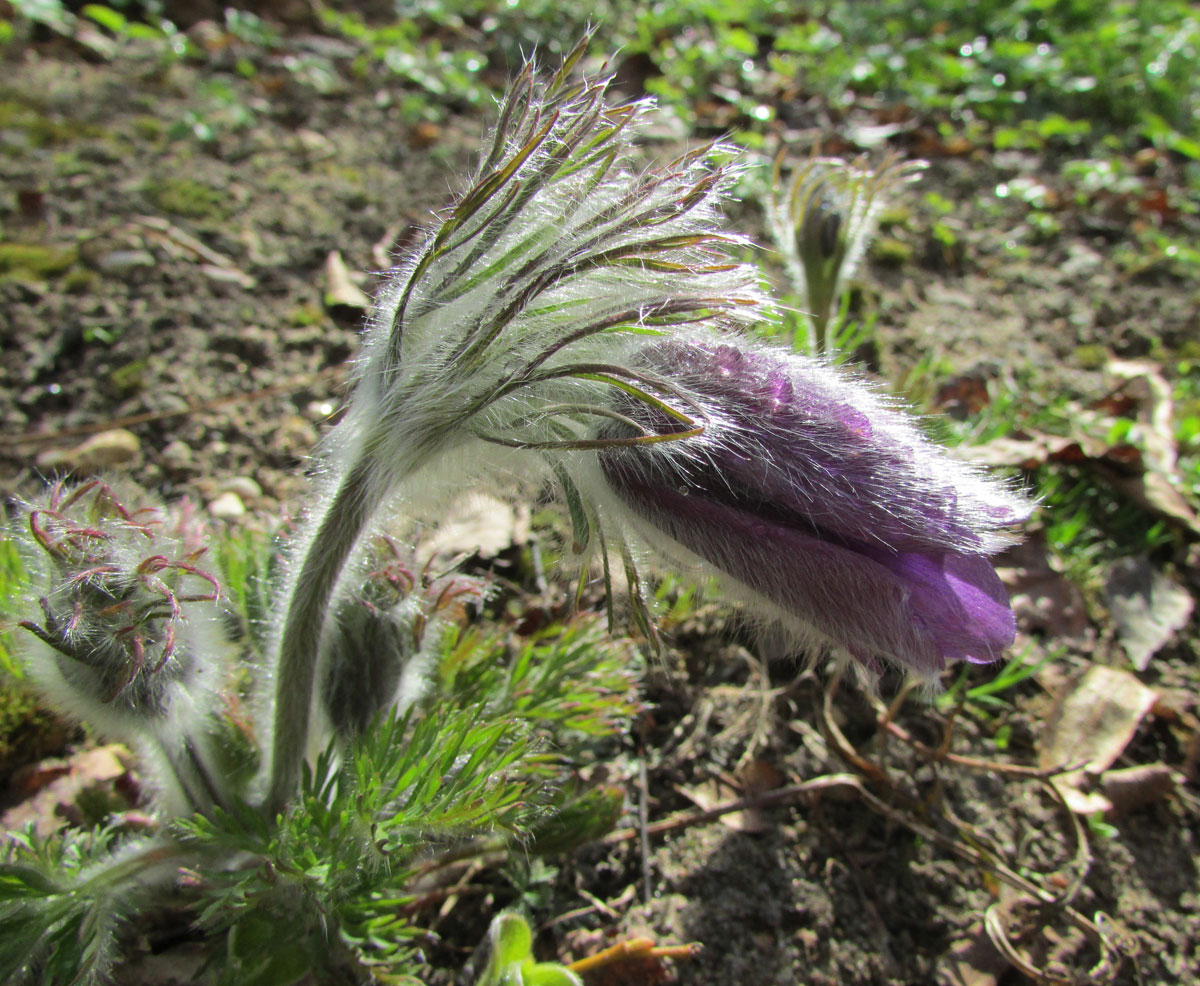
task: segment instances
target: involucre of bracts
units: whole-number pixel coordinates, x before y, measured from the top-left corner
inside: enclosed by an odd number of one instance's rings
[[[729,259],[745,241],[722,231],[717,209],[738,172],[716,162],[733,157],[733,148],[706,145],[660,167],[645,169],[636,158],[634,140],[650,104],[643,101],[614,105],[608,101],[608,79],[572,81],[568,75],[581,47],[551,79],[538,81],[529,65],[509,90],[477,173],[457,202],[442,214],[422,245],[392,274],[372,321],[349,420],[338,438],[356,435],[368,446],[384,481],[393,481],[432,455],[443,456],[456,444],[478,439],[504,447],[557,449],[587,440],[615,390],[638,386],[638,370],[629,359],[645,334],[700,320],[747,323],[763,301],[755,269]]]
[[[600,451],[600,474],[616,499],[611,511],[656,552],[719,576],[741,594],[754,614],[793,632],[796,646],[822,644],[876,669],[881,658],[927,677],[942,669],[946,660],[992,661],[1014,641],[1015,625],[1006,593],[987,557],[1011,540],[1010,530],[1028,517],[1032,506],[1023,496],[969,468],[923,438],[909,415],[890,405],[862,381],[820,361],[751,344],[700,336],[648,345],[639,356],[648,370],[669,379],[703,411],[704,431],[680,441]],[[664,433],[681,430],[678,423],[640,403],[620,400],[617,407],[643,430]],[[621,434],[623,425],[607,425],[606,434]]]
[[[216,578],[200,567],[203,549],[195,546],[186,512],[173,515],[156,506],[137,505],[105,483],[94,481],[72,489],[60,482],[51,486],[39,502],[23,504],[13,535],[29,577],[18,623],[24,630],[22,656],[30,677],[59,711],[90,723],[105,735],[130,743],[152,758],[194,758],[219,686],[222,632],[216,603],[220,593]],[[158,780],[165,789],[177,787],[176,767],[170,765]],[[178,790],[165,790],[177,808],[192,799]]]

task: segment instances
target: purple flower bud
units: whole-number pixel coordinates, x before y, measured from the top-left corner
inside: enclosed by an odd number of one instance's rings
[[[599,453],[602,473],[611,489],[637,516],[636,528],[650,539],[667,534],[680,562],[702,560],[739,588],[764,616],[795,631],[800,643],[833,645],[869,666],[887,658],[927,676],[943,668],[946,659],[992,661],[1014,640],[1015,626],[1007,596],[987,556],[1008,542],[1002,530],[1028,517],[1028,501],[973,471],[924,439],[904,412],[894,409],[862,383],[823,363],[776,351],[710,342],[668,341],[642,351],[645,366],[690,396],[708,414],[708,427],[696,438],[605,449]],[[644,429],[661,434],[681,431],[679,424],[649,404],[628,399],[617,410]]]

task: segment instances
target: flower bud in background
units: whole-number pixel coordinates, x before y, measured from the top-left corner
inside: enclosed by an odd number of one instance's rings
[[[14,537],[30,577],[19,625],[26,630],[24,664],[33,681],[61,711],[90,723],[107,736],[127,742],[144,754],[170,806],[177,810],[210,802],[207,782],[183,777],[201,771],[206,720],[216,701],[219,671],[212,663],[221,654],[217,580],[198,566],[203,549],[185,512],[177,523],[161,508],[128,506],[108,485],[95,481],[71,490],[57,482],[38,504],[25,504]]]
[[[841,288],[853,274],[875,232],[880,211],[897,185],[914,180],[927,165],[922,161],[902,162],[894,156],[886,158],[876,170],[868,169],[862,157],[851,163],[839,158],[810,157],[786,185],[782,177],[782,154],[776,163],[772,184],[772,196],[767,209],[770,231],[784,259],[788,274],[814,329],[811,352],[820,355],[829,349],[829,327]]]
[[[386,556],[370,570],[358,592],[340,598],[335,604],[321,650],[326,679],[321,694],[332,727],[339,736],[348,737],[364,733],[376,715],[390,708],[406,709],[427,692],[432,665],[439,655],[445,632],[450,626],[464,624],[472,610],[483,605],[491,586],[485,579],[453,573],[435,576],[401,552],[391,539],[380,538]]]
[[[646,347],[640,356],[647,369],[668,379],[704,409],[707,426],[702,433],[679,442],[605,449],[599,453],[602,477],[628,513],[627,525],[656,552],[699,574],[716,574],[745,599],[752,614],[791,632],[798,647],[827,646],[875,669],[880,658],[930,678],[950,659],[984,662],[996,659],[1013,642],[1015,626],[1007,595],[987,557],[1010,541],[1005,531],[1028,517],[1032,504],[999,483],[987,479],[925,440],[908,417],[849,375],[817,361],[740,341],[735,344],[697,336],[694,341],[673,340]],[[679,425],[640,403],[620,400],[616,409],[642,429],[665,434]],[[605,427],[610,437],[629,427],[615,424]]]

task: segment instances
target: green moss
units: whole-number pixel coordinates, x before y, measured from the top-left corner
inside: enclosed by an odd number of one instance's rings
[[[1088,344],[1077,347],[1074,351],[1074,360],[1082,369],[1097,370],[1105,366],[1110,361],[1111,356],[1107,348],[1099,344]]]
[[[42,279],[62,274],[75,265],[78,259],[78,250],[74,247],[53,247],[33,244],[13,243],[0,243],[0,275],[13,275]]]
[[[113,369],[109,374],[109,381],[115,390],[124,396],[139,392],[145,388],[149,363],[145,360],[136,360]]]
[[[319,163],[315,169],[320,174],[326,177],[353,187],[364,186],[365,180],[362,170],[331,160],[326,160]]]
[[[286,317],[287,324],[294,327],[308,327],[321,324],[325,318],[323,309],[317,304],[311,302],[293,308]]]
[[[1182,342],[1178,349],[1177,355],[1180,359],[1192,361],[1200,361],[1200,340],[1196,339],[1190,339]]]
[[[133,130],[139,138],[149,141],[155,141],[163,137],[166,133],[166,126],[164,122],[153,115],[146,114],[135,117],[132,122]]]
[[[0,775],[7,776],[16,768],[39,760],[61,749],[68,737],[68,729],[63,722],[40,706],[37,700],[23,683],[5,675],[0,677]]]
[[[42,109],[23,100],[15,99],[0,100],[0,128],[23,133],[28,146],[37,148],[66,143],[84,137],[98,136],[102,129],[85,122],[69,119],[57,119],[49,115]]]
[[[56,175],[66,178],[86,173],[89,169],[88,165],[75,150],[64,150],[53,154],[51,159],[53,168]]]
[[[142,188],[143,193],[151,204],[161,211],[186,218],[222,220],[229,215],[229,200],[223,191],[190,178],[180,177],[166,177],[147,181]]]
[[[95,272],[82,266],[73,268],[65,274],[61,283],[62,288],[66,293],[80,295],[93,292],[100,286],[101,278]]]
[[[901,266],[911,260],[914,252],[912,245],[894,237],[880,236],[872,244],[870,248],[870,256],[876,262],[889,266]]]

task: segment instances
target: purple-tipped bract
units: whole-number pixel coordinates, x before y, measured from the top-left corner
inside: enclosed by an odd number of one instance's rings
[[[1015,626],[1007,595],[987,556],[1008,542],[1002,531],[1029,516],[1030,503],[997,483],[987,480],[923,438],[907,415],[887,405],[868,386],[821,362],[741,343],[668,341],[642,351],[647,369],[669,380],[703,408],[709,421],[703,434],[693,439],[601,451],[601,469],[610,488],[638,519],[634,526],[652,542],[663,534],[736,585],[770,619],[796,631],[802,643],[831,645],[873,668],[882,657],[929,677],[949,659],[990,662],[1014,641]],[[629,401],[619,411],[644,428],[667,434],[679,426],[643,403]]]

